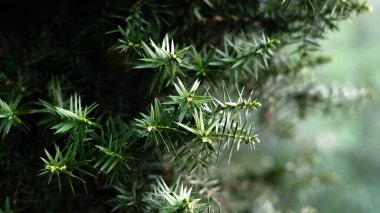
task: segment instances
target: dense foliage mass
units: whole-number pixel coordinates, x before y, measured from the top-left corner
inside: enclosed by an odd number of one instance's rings
[[[245,1],[199,0],[174,1],[158,0],[116,1],[78,1],[68,0],[53,2],[43,0],[30,2],[9,1],[9,5],[2,8],[1,15],[8,18],[1,22],[0,47],[0,169],[0,198],[4,212],[68,212],[101,212],[116,211],[139,212],[178,212],[249,211],[240,207],[233,208],[222,191],[232,191],[218,183],[211,167],[217,164],[228,169],[227,165],[239,149],[253,148],[259,141],[259,129],[271,128],[270,135],[280,138],[288,132],[288,117],[303,116],[312,108],[328,109],[349,105],[368,94],[359,89],[348,93],[338,88],[326,86],[310,76],[311,68],[329,61],[328,57],[319,53],[319,42],[328,30],[335,30],[339,21],[369,10],[367,4],[358,0],[256,0]],[[253,180],[275,186],[285,175],[282,167],[278,167],[255,176]],[[292,206],[285,206],[283,210],[291,210]],[[257,158],[258,163],[266,160]]]

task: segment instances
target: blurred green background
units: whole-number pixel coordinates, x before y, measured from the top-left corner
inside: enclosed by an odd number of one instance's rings
[[[314,138],[313,142],[318,151],[319,163],[317,167],[322,171],[333,171],[337,176],[337,182],[327,187],[317,198],[313,204],[320,212],[380,212],[380,102],[380,11],[380,0],[375,0],[368,1],[373,8],[372,13],[360,16],[348,21],[341,23],[339,32],[330,33],[327,38],[322,44],[322,48],[326,54],[332,56],[332,62],[320,68],[322,79],[326,82],[337,82],[341,84],[352,84],[358,87],[368,88],[373,94],[373,100],[365,103],[359,109],[349,113],[339,113],[335,115],[315,115],[304,121],[303,125],[299,128],[305,140],[310,137]]]

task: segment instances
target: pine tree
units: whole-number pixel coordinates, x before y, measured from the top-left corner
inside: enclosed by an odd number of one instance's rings
[[[260,131],[274,127],[270,137],[285,137],[294,116],[304,117],[309,111],[317,109],[332,110],[352,105],[369,94],[361,89],[348,94],[341,89],[322,84],[312,74],[313,68],[330,61],[330,57],[322,54],[319,43],[329,31],[337,30],[340,21],[371,10],[366,3],[359,0],[260,0],[234,1],[213,0],[183,1],[151,0],[116,1],[103,0],[93,1],[64,0],[59,2],[39,1],[31,3],[17,1],[3,7],[0,40],[0,203],[4,212],[205,212],[234,211],[217,194],[224,190],[213,171],[213,167],[224,167],[228,172],[230,160],[242,149],[257,147],[252,153],[259,152]],[[278,170],[265,176],[266,180],[276,186]]]

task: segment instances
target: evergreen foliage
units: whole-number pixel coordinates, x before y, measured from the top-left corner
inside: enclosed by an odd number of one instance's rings
[[[217,192],[223,188],[212,171],[217,164],[229,170],[228,164],[239,149],[253,148],[260,142],[258,133],[276,121],[277,130],[272,132],[273,137],[285,137],[286,127],[297,112],[302,118],[311,109],[331,109],[351,104],[369,95],[365,90],[356,90],[352,93],[339,92],[337,88],[322,84],[312,77],[311,68],[329,62],[329,57],[319,53],[319,42],[329,30],[336,30],[340,21],[371,10],[367,4],[359,0],[265,0],[233,1],[214,0],[182,1],[153,0],[115,1],[104,0],[90,1],[65,0],[58,2],[21,3],[20,9],[10,4],[8,14],[16,20],[1,23],[0,46],[0,132],[2,136],[0,144],[0,190],[1,212],[204,212],[233,211]],[[279,168],[261,177],[275,186],[283,171]],[[17,15],[28,22],[17,22]],[[30,6],[32,13],[24,13]]]

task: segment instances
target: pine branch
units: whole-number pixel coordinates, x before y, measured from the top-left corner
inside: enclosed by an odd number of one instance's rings
[[[90,162],[89,160],[77,162],[71,155],[72,148],[70,147],[66,150],[66,154],[63,155],[58,146],[55,145],[55,150],[56,154],[53,158],[50,153],[45,149],[45,153],[47,157],[46,159],[41,157],[41,159],[45,164],[39,175],[44,175],[48,176],[48,183],[50,183],[53,177],[56,176],[58,181],[58,185],[61,192],[61,181],[60,176],[66,176],[71,189],[73,194],[75,195],[74,185],[72,181],[75,180],[82,182],[85,188],[85,180],[81,176],[81,174],[86,174],[95,177],[95,176],[84,170],[79,167],[87,164]],[[74,174],[74,171],[79,172],[80,176]]]
[[[199,203],[200,199],[194,199],[191,195],[192,188],[188,189],[181,184],[180,187],[178,182],[175,188],[169,188],[163,180],[162,178],[157,179],[157,184],[154,188],[154,192],[152,195],[151,202],[155,204],[158,209],[159,213],[172,213],[176,212],[191,213],[205,212],[207,207],[205,204]]]
[[[18,109],[18,106],[22,96],[18,96],[15,100],[12,101],[8,104],[1,99],[0,100],[0,121],[1,119],[0,128],[0,132],[2,135],[3,140],[5,137],[9,132],[12,126],[13,126],[22,130],[25,131],[29,129],[28,125],[22,121],[19,117],[21,115],[27,114],[31,112],[28,110],[24,110]]]
[[[68,109],[63,108],[58,106],[54,106],[47,102],[40,99],[40,104],[46,108],[42,111],[55,116],[55,120],[51,117],[40,122],[42,123],[51,123],[51,129],[55,130],[55,134],[73,132],[79,129],[87,129],[90,127],[101,128],[101,125],[94,122],[87,116],[98,106],[95,104],[82,108],[81,102],[81,98],[76,94],[70,97],[70,103]]]
[[[131,170],[132,165],[134,160],[136,160],[135,157],[129,155],[134,152],[131,147],[136,141],[132,132],[125,133],[122,135],[117,132],[115,125],[111,120],[107,125],[107,131],[100,139],[100,145],[95,145],[99,152],[99,153],[94,165],[94,168],[98,168],[103,173],[107,174],[107,181],[111,184],[124,182],[128,181]],[[124,131],[128,131],[127,129],[123,129]]]
[[[138,65],[134,68],[140,69],[144,69],[151,68],[159,70],[155,77],[151,86],[151,92],[157,82],[160,90],[164,84],[167,86],[172,83],[174,79],[180,75],[184,76],[184,74],[181,70],[181,66],[187,65],[182,59],[187,52],[190,47],[187,47],[177,51],[175,46],[173,40],[169,43],[169,38],[167,34],[162,42],[161,48],[157,45],[151,40],[150,45],[151,47],[144,43],[142,43],[145,54],[143,59],[140,59],[142,63]]]

